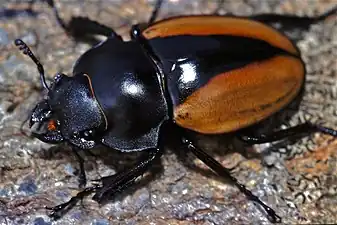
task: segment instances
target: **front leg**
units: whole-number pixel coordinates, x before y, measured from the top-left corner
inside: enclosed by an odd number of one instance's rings
[[[97,181],[100,183],[87,188],[80,192],[75,196],[70,199],[69,201],[51,208],[46,208],[51,210],[50,217],[57,219],[61,217],[76,205],[78,201],[82,200],[84,197],[89,195],[94,192],[95,194],[93,197],[94,200],[100,203],[110,197],[117,193],[122,191],[132,184],[136,178],[142,175],[146,172],[156,159],[160,158],[164,149],[161,145],[160,147],[152,149],[147,150],[148,152],[147,156],[143,159],[138,162],[136,166],[115,174],[111,176],[103,177]]]
[[[87,182],[85,169],[84,168],[84,160],[81,155],[80,155],[78,151],[81,150],[77,148],[72,146],[72,148],[71,146],[73,152],[76,157],[77,160],[79,164],[79,176],[78,174],[79,187],[81,188],[85,187]]]

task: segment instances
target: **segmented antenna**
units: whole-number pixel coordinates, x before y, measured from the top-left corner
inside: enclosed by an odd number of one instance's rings
[[[34,62],[37,66],[37,68],[40,74],[40,80],[44,88],[48,90],[48,91],[50,90],[46,82],[44,73],[44,69],[42,65],[38,59],[35,56],[29,48],[26,43],[25,43],[20,39],[16,39],[14,43],[15,43],[15,45],[19,47],[19,48],[24,54],[29,56]]]

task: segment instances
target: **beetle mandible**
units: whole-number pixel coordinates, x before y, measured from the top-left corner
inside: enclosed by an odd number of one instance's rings
[[[337,12],[337,7],[317,17],[301,17],[289,15],[263,14],[245,17],[212,15],[182,16],[170,18],[155,22],[162,0],[158,0],[148,23],[133,26],[131,30],[131,41],[124,41],[113,29],[84,17],[73,17],[68,24],[62,20],[52,0],[46,1],[53,9],[59,23],[68,33],[77,38],[89,35],[105,35],[106,39],[80,56],[73,69],[73,77],[57,73],[52,84],[48,85],[45,79],[43,67],[25,43],[19,39],[15,40],[16,45],[36,63],[43,87],[48,91],[45,98],[37,104],[31,115],[29,125],[39,124],[39,128],[31,133],[43,142],[55,144],[67,141],[75,148],[90,149],[102,144],[110,148],[125,152],[140,151],[148,151],[147,159],[142,160],[135,167],[111,176],[101,178],[101,183],[87,188],[65,203],[52,208],[51,217],[58,218],[83,197],[94,192],[93,199],[99,202],[118,191],[122,190],[149,169],[154,160],[161,157],[165,143],[163,137],[169,128],[180,134],[182,145],[219,175],[228,178],[251,200],[263,207],[272,222],[279,222],[281,218],[269,207],[237,181],[229,171],[208,154],[196,146],[189,137],[187,131],[191,131],[203,134],[218,134],[236,132],[237,137],[250,144],[258,144],[276,141],[295,135],[320,132],[337,137],[337,131],[332,129],[308,122],[286,129],[263,135],[247,136],[239,132],[243,129],[259,123],[289,105],[303,90],[305,78],[305,67],[298,49],[292,41],[280,31],[269,25],[276,22],[291,27],[308,27],[312,24],[323,20]],[[80,185],[84,186],[86,182],[85,175],[81,164]]]

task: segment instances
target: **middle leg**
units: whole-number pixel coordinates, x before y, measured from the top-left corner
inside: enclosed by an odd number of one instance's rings
[[[274,223],[278,223],[281,222],[281,219],[272,208],[268,206],[264,203],[256,196],[242,184],[238,182],[238,180],[230,174],[230,170],[224,167],[218,162],[208,154],[195,146],[191,141],[185,138],[183,138],[183,144],[198,158],[219,175],[225,178],[227,178],[236,186],[237,186],[240,191],[245,194],[247,198],[257,203],[262,207],[263,207],[269,217],[269,220]]]
[[[71,22],[66,23],[60,16],[56,7],[54,3],[54,0],[45,0],[47,3],[52,9],[55,15],[57,21],[60,26],[70,35],[76,39],[74,40],[85,40],[85,38],[89,39],[89,41],[93,41],[96,39],[92,36],[95,35],[101,35],[112,38],[117,38],[121,40],[122,38],[111,28],[105,25],[99,23],[86,17],[72,17],[70,21]]]

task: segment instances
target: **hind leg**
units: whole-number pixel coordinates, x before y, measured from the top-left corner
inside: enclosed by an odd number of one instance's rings
[[[337,13],[337,6],[336,6],[331,9],[320,15],[315,17],[301,16],[291,15],[269,14],[259,14],[246,17],[247,18],[268,24],[275,24],[277,23],[281,25],[281,30],[284,31],[291,30],[296,28],[305,29],[303,30],[308,29],[310,25],[317,23],[326,19],[331,16],[335,15],[336,17]]]

